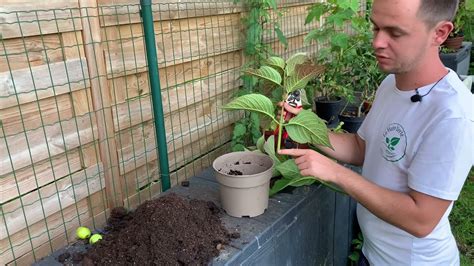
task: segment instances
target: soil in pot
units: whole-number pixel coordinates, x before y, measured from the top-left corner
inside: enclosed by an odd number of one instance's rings
[[[74,264],[82,260],[82,265],[205,265],[214,257],[218,256],[220,250],[233,238],[239,238],[238,233],[230,234],[221,223],[219,216],[221,211],[214,203],[197,200],[188,200],[174,194],[170,194],[150,201],[146,201],[130,214],[124,208],[116,208],[112,210],[103,239],[96,244],[89,247],[86,253],[78,255],[74,254],[64,255],[72,260],[75,256]]]

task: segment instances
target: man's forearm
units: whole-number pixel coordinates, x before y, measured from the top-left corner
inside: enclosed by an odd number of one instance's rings
[[[362,165],[364,160],[364,156],[365,148],[363,143],[360,143],[361,140],[354,134],[348,133],[339,133],[329,132],[329,136],[330,142],[333,147],[333,149],[326,147],[318,147],[322,152],[331,157],[339,161],[355,165]]]
[[[449,201],[438,199],[413,191],[406,193],[398,192],[381,187],[367,180],[358,174],[342,166],[335,172],[337,182],[334,182],[376,216],[385,221],[417,237],[423,237],[429,234],[438,223],[440,219],[451,202]]]

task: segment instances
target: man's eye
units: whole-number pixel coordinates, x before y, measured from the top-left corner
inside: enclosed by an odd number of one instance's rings
[[[401,37],[403,35],[401,33],[397,32],[391,32],[390,35],[395,38]]]

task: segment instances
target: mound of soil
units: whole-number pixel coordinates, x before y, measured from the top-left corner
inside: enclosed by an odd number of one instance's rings
[[[229,233],[223,226],[219,218],[220,209],[214,203],[197,200],[187,200],[174,194],[170,194],[157,199],[145,202],[138,207],[133,213],[129,213],[123,208],[116,208],[112,210],[103,239],[89,249],[83,258],[82,265],[89,265],[198,265],[206,264],[214,257],[219,256],[219,250],[232,239],[240,236]]]

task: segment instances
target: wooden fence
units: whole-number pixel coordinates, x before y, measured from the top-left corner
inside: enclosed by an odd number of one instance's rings
[[[112,206],[134,208],[143,201],[160,193],[160,183],[152,108],[142,27],[140,21],[138,1],[120,0],[55,0],[51,1],[3,0],[0,9],[0,142],[0,264],[17,263],[21,265],[30,263],[75,240],[75,228],[80,225],[102,228]],[[219,107],[230,99],[240,85],[239,74],[244,61],[242,49],[243,39],[242,17],[246,15],[241,6],[228,1],[189,2],[155,1],[153,7],[155,35],[159,61],[160,79],[166,126],[171,182],[175,185],[210,165],[215,157],[228,150],[233,122],[239,119],[239,114],[223,112]],[[303,46],[303,38],[313,25],[303,25],[310,1],[295,1],[281,3],[281,28],[288,39],[289,47],[286,51],[275,37],[269,35],[264,38],[280,55],[298,51],[315,51],[315,46]]]

